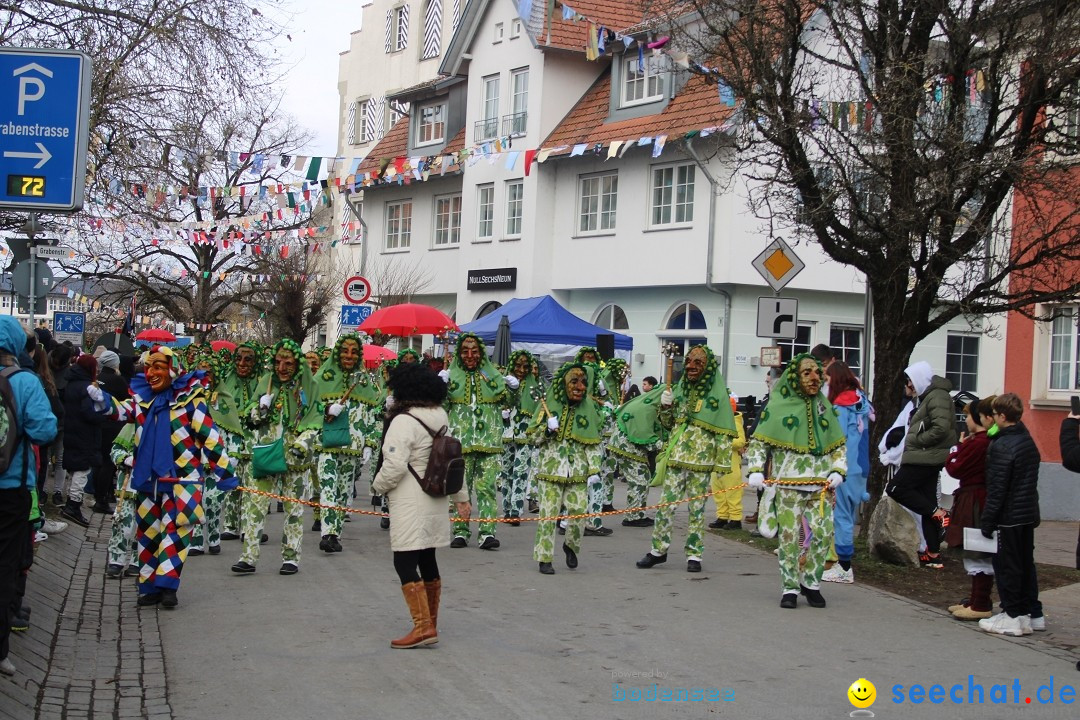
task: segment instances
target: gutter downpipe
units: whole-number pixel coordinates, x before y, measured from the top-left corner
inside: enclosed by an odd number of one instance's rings
[[[707,243],[705,288],[709,291],[723,296],[725,302],[724,309],[721,371],[726,382],[728,381],[729,352],[730,340],[730,323],[732,304],[731,294],[713,282],[713,266],[715,254],[716,214],[717,196],[719,192],[719,182],[710,172],[693,147],[693,139],[687,139],[686,146],[689,154],[705,176],[710,185],[709,222]]]

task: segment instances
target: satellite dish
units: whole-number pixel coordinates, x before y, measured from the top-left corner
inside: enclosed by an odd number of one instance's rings
[[[104,346],[106,349],[111,350],[122,356],[133,356],[136,354],[134,344],[131,338],[126,334],[122,332],[111,332],[103,335],[98,338],[90,349],[90,351],[99,346]]]

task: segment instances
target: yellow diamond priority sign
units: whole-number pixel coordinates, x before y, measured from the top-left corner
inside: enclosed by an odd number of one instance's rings
[[[775,292],[779,292],[800,272],[804,269],[805,265],[783,239],[776,238],[753,260],[752,265]]]

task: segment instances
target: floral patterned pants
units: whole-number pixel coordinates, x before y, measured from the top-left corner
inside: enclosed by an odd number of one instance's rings
[[[661,502],[677,502],[689,497],[695,497],[704,494],[710,473],[678,467],[669,467],[664,481]],[[704,514],[705,498],[697,498],[688,502],[689,521],[685,548],[687,559],[701,560],[703,552]],[[665,505],[657,509],[652,538],[652,549],[655,554],[666,554],[671,543],[672,524],[676,505]]]
[[[242,508],[242,520],[243,540],[240,560],[253,565],[257,564],[260,551],[260,541],[268,509],[267,497],[253,493],[244,493]],[[285,519],[281,544],[283,562],[299,563],[303,530],[304,504],[292,502],[284,502]],[[255,481],[255,487],[260,490],[302,499],[310,495],[310,472],[306,469],[299,471],[292,471],[284,475],[272,475]]]
[[[556,521],[547,519],[560,515],[560,508],[565,508],[565,514],[570,515],[583,514],[586,508],[587,498],[586,483],[556,483],[540,479],[538,482],[540,518],[544,518],[539,521],[534,549],[534,559],[539,562],[553,562]],[[565,544],[576,553],[580,551],[581,539],[584,529],[584,519],[567,520]]]
[[[488,521],[479,523],[478,535],[481,539],[495,535],[496,524],[492,519],[497,517],[496,486],[502,457],[501,453],[489,453],[474,452],[464,454],[466,487],[471,498],[475,498],[475,517],[488,518]],[[453,536],[469,539],[471,535],[468,522],[455,522],[453,526]]]
[[[824,568],[825,559],[833,540],[833,512],[831,504],[827,500],[822,502],[822,492],[808,492],[779,486],[776,491],[776,500],[779,546],[779,566],[784,593],[799,592],[800,585],[817,590]],[[812,537],[807,553],[805,565],[800,569],[799,565],[800,547],[800,529],[804,520],[809,524]]]
[[[126,566],[135,564],[137,560],[135,537],[136,532],[135,501],[134,497],[118,497],[112,520],[112,525],[107,554],[107,564]]]
[[[503,445],[501,485],[502,493],[502,512],[504,517],[520,518],[524,512],[534,449],[531,445],[508,442]]]
[[[353,476],[361,459],[356,456],[340,453],[321,452],[318,456],[318,475],[321,487],[320,500],[322,504],[343,507],[349,507]],[[346,512],[324,507],[321,512],[321,534],[340,536]]]

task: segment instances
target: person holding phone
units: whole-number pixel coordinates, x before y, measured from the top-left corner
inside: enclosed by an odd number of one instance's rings
[[[1080,396],[1073,395],[1071,399],[1071,412],[1063,421],[1060,429],[1059,440],[1063,466],[1070,471],[1080,473]],[[1080,531],[1078,535],[1076,554],[1076,568],[1080,570]]]

